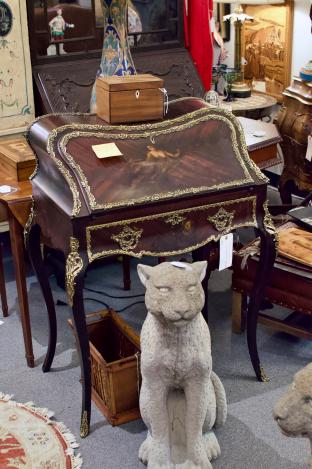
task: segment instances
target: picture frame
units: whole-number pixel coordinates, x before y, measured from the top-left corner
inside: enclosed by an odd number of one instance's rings
[[[17,0],[0,0],[1,19],[0,30],[0,123],[0,136],[24,132],[35,117],[32,78],[32,73],[28,37],[28,30],[26,12],[26,4]]]
[[[293,0],[286,0],[285,4],[267,5],[244,5],[244,13],[253,17],[253,22],[246,21],[242,30],[243,57],[246,61],[245,68],[245,79],[251,86],[253,90],[266,93],[276,98],[279,103],[283,100],[282,94],[286,87],[290,85],[291,74],[292,40],[294,5]]]
[[[219,3],[215,3],[214,6],[214,15],[215,23],[219,23],[219,31],[222,38],[224,42],[226,42],[230,41],[231,37],[231,26],[229,21],[223,21],[223,17],[231,13],[231,5],[229,4]]]

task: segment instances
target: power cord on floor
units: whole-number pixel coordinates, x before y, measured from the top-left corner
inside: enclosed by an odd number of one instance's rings
[[[106,291],[100,290],[96,290],[88,287],[84,287],[84,290],[86,290],[93,293],[101,294],[104,296],[106,296],[113,299],[127,299],[136,298],[140,297],[145,296],[145,293],[135,295],[119,296],[114,296],[105,292]]]
[[[119,310],[114,310],[115,312],[120,313],[121,313],[130,308],[133,306],[140,304],[145,304],[145,302],[144,301],[140,301],[131,304]],[[106,303],[100,300],[93,298],[84,298],[84,300],[93,301],[103,305],[108,309],[110,308]]]

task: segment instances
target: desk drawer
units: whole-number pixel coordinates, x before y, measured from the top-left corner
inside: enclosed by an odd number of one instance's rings
[[[175,211],[163,213],[98,225],[93,225],[86,228],[87,249],[90,262],[101,257],[118,254],[126,254],[137,257],[144,255],[161,256],[168,256],[191,251],[205,244],[211,240],[218,240],[222,235],[242,226],[257,226],[256,215],[256,195],[231,201],[227,201]]]

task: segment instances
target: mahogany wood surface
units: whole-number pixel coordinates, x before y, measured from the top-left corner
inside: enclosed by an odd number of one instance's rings
[[[310,192],[312,189],[312,162],[306,159],[308,136],[312,134],[312,84],[304,81],[297,77],[294,77],[292,85],[283,92],[283,104],[277,116],[276,122],[283,139],[281,145],[284,158],[284,167],[280,178],[279,189],[281,197],[283,203],[291,203],[291,194],[294,189]]]
[[[241,127],[232,114],[220,109],[208,109],[205,102],[192,98],[171,103],[167,119],[160,123],[126,127],[112,126],[106,128],[95,115],[55,115],[42,117],[33,124],[28,135],[30,143],[39,160],[39,169],[32,181],[35,210],[28,238],[29,253],[45,296],[50,320],[55,318],[54,303],[46,299],[50,288],[46,276],[42,274],[43,264],[40,249],[40,231],[46,244],[63,251],[67,258],[67,288],[72,307],[75,330],[80,354],[83,386],[82,395],[81,436],[88,436],[91,407],[91,384],[90,353],[83,301],[84,276],[88,265],[95,259],[114,254],[119,254],[139,257],[145,254],[162,257],[196,250],[200,256],[207,256],[205,245],[240,226],[254,226],[261,238],[261,257],[251,298],[247,323],[247,339],[250,356],[258,380],[265,380],[258,355],[256,336],[257,316],[267,278],[275,258],[274,232],[269,227],[269,216],[265,209],[267,193],[267,180],[249,159]],[[102,143],[113,141],[122,149],[123,157],[100,162],[91,152],[91,146],[95,141]],[[51,334],[44,372],[48,371],[53,359],[57,334]]]

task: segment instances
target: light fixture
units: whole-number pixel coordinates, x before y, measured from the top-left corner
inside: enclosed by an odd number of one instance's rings
[[[240,72],[240,81],[233,83],[232,90],[233,95],[239,97],[249,97],[251,93],[251,89],[244,81],[244,67],[242,55],[241,30],[244,22],[254,20],[251,16],[244,14],[241,4],[256,5],[266,5],[281,4],[285,3],[285,0],[240,0],[242,1],[234,0],[213,0],[217,3],[228,3],[235,4],[234,11],[230,14],[223,17],[224,22],[228,20],[235,24],[235,51],[234,68]]]

